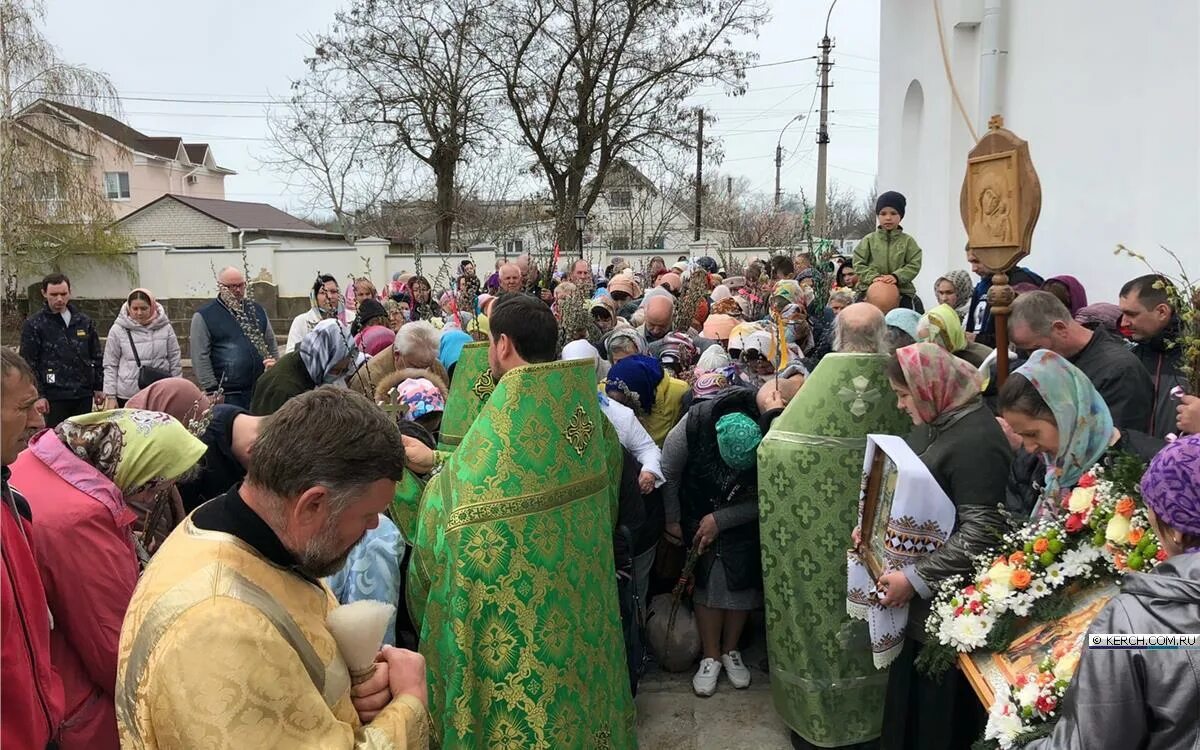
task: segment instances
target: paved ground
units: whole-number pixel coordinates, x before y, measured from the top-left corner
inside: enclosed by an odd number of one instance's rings
[[[637,699],[639,747],[643,750],[791,750],[788,731],[773,709],[767,675],[760,667],[765,666],[765,647],[759,637],[744,650],[744,661],[751,667],[753,683],[747,690],[735,690],[722,673],[716,694],[708,698],[696,697],[691,686],[692,672],[672,674],[659,671],[652,665],[640,684]]]

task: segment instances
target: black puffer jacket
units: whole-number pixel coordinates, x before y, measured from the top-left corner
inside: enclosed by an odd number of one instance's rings
[[[50,310],[48,305],[26,320],[22,329],[20,353],[34,371],[40,396],[51,401],[91,398],[95,392],[103,391],[103,351],[93,321],[69,303],[70,325],[65,323],[61,315]]]

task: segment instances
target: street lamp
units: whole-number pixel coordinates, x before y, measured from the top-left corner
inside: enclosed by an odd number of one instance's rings
[[[792,123],[805,119],[806,114],[799,114],[790,120],[785,125],[781,131],[777,144],[775,158],[775,186],[774,207],[778,210],[781,200],[781,187],[780,183],[782,160],[782,149],[781,144],[783,136]]]
[[[584,211],[580,210],[575,214],[575,224],[577,231],[577,251],[580,258],[584,258],[584,251],[583,244],[584,242],[583,235],[588,216]]]

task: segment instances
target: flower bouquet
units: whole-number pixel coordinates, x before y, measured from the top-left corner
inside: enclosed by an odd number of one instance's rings
[[[1080,660],[1082,643],[1075,641],[1064,652],[1058,651],[1041,661],[1034,672],[1019,675],[1006,694],[998,697],[991,708],[984,736],[985,741],[991,741],[1004,750],[1015,747],[1047,734],[1058,716],[1063,698]]]

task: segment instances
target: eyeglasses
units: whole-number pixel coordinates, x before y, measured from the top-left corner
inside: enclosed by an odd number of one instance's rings
[[[223,288],[231,290],[231,291],[244,290],[247,286],[246,282],[232,284],[222,283],[219,282],[219,286]]]

